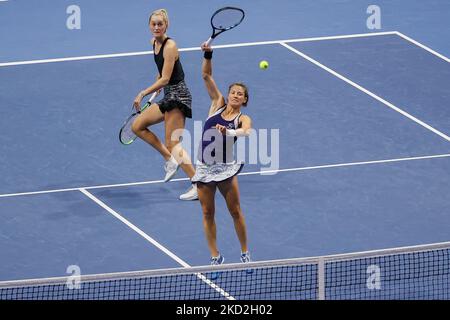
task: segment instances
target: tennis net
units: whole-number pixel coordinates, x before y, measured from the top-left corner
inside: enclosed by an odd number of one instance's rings
[[[345,299],[396,300],[419,299],[434,300],[450,298],[450,242],[435,244],[356,253],[307,258],[254,262],[246,264],[231,264],[216,266],[181,268],[82,276],[74,282],[74,277],[68,277],[0,282],[0,300],[79,300],[114,300],[133,299],[168,300],[276,300]],[[213,273],[218,273],[218,278],[211,281]]]

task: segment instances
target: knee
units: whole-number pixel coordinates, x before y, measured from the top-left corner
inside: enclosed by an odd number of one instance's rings
[[[201,209],[203,210],[203,216],[205,220],[214,220],[215,213],[214,209],[210,208],[205,208]]]
[[[139,135],[140,131],[142,130],[140,125],[139,121],[134,121],[131,127],[132,130],[134,134]]]
[[[240,206],[234,206],[234,207],[229,209],[230,215],[231,215],[233,219],[239,219],[241,217],[242,213]]]
[[[140,137],[141,137],[143,132],[146,131],[150,131],[149,128],[149,127],[144,126],[140,121],[134,121],[131,127],[131,131],[132,129],[133,133]]]

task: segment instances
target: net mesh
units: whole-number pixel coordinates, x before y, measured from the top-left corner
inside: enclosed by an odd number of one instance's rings
[[[250,300],[307,300],[323,298],[332,300],[345,299],[395,300],[420,299],[450,299],[450,276],[449,257],[450,243],[434,248],[389,252],[366,255],[354,254],[314,258],[271,261],[246,264],[247,269],[243,269],[242,264],[224,265],[217,267],[200,267],[99,275],[82,277],[78,287],[71,289],[74,284],[71,278],[59,278],[22,281],[0,282],[0,299],[19,300],[120,300],[124,299],[177,300],[223,300],[227,299]],[[211,281],[213,273],[219,276]]]
[[[328,263],[326,267],[326,299],[351,299],[390,300],[449,299],[450,280],[449,259],[449,248],[445,249],[406,253],[386,256],[374,257],[333,262]]]

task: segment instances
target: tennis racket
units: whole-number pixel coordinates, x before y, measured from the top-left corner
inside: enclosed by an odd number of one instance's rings
[[[233,7],[225,7],[218,10],[212,15],[211,20],[211,25],[213,30],[210,38],[206,41],[206,46],[209,46],[212,41],[220,34],[224,32],[232,29],[239,25],[243,21],[245,14],[243,10],[239,8]]]
[[[120,130],[119,134],[119,138],[120,142],[124,145],[128,145],[132,143],[136,138],[136,136],[132,130],[131,128],[134,121],[143,111],[151,105],[153,101],[156,97],[158,95],[155,91],[150,98],[140,109],[140,110],[136,112],[136,111],[131,114],[125,121]],[[133,110],[135,110],[134,106],[133,105]]]

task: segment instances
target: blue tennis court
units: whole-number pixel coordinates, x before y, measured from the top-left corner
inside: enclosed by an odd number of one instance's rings
[[[230,82],[243,81],[250,89],[249,107],[244,111],[252,118],[254,128],[271,142],[254,163],[247,164],[239,177],[241,204],[247,223],[250,250],[254,261],[262,261],[320,256],[449,242],[450,174],[450,73],[448,35],[449,4],[445,1],[414,1],[403,11],[398,9],[404,1],[380,1],[383,28],[371,31],[366,27],[368,1],[278,1],[258,1],[258,8],[235,1],[198,1],[203,6],[172,1],[132,2],[118,1],[106,6],[105,1],[77,1],[81,12],[81,30],[71,30],[66,27],[68,1],[44,1],[32,11],[24,1],[0,1],[0,39],[3,44],[0,54],[0,129],[0,256],[0,281],[68,276],[67,267],[77,264],[84,275],[208,265],[209,255],[203,230],[200,202],[179,201],[177,197],[189,187],[189,181],[180,169],[172,182],[163,183],[163,158],[141,140],[125,147],[118,142],[118,131],[137,92],[152,82],[157,71],[152,56],[147,26],[148,12],[161,7],[167,8],[173,21],[168,33],[177,41],[188,85],[193,95],[193,118],[186,123],[186,130],[193,135],[199,122],[206,118],[210,102],[201,78],[201,44],[209,35],[209,17],[214,10],[225,5],[240,5],[248,14],[241,27],[225,34],[214,43],[214,74],[219,87],[225,90]],[[219,247],[227,263],[238,263],[240,252],[232,221],[221,194],[215,196]],[[285,20],[276,22],[270,20],[280,5],[286,13]],[[18,17],[35,22],[31,30],[13,22]],[[271,63],[267,70],[258,69],[260,59]],[[164,137],[164,127],[160,125],[153,128],[158,136]],[[197,141],[186,139],[192,156]],[[330,20],[334,12],[342,13],[342,21]],[[193,14],[200,16],[190,23]]]

